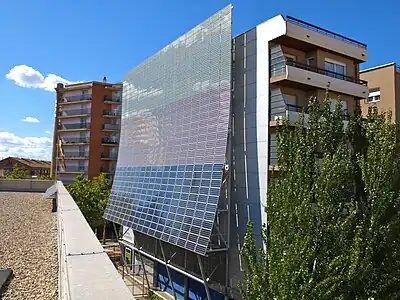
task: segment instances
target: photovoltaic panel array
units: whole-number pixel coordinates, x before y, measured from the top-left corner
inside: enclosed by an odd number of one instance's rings
[[[229,5],[154,55],[127,74],[123,86],[121,134],[118,161],[109,203],[104,216],[107,220],[129,227],[144,234],[151,236],[205,256],[216,213],[225,159],[230,112],[231,90],[231,6]]]

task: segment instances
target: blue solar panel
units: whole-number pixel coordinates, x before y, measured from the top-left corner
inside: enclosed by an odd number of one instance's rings
[[[118,161],[109,203],[104,217],[109,220],[134,229],[140,232],[203,255],[206,253],[207,248],[217,209],[226,150],[231,96],[231,6],[228,6],[205,21],[128,73],[123,86],[122,116],[121,133]]]

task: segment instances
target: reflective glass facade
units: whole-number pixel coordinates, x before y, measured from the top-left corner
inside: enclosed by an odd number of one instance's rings
[[[132,228],[137,231],[203,255],[206,253],[207,248],[216,213],[226,152],[231,96],[231,5],[211,17],[151,57],[126,75],[123,90],[121,135],[118,162],[109,203],[105,215],[106,219]]]

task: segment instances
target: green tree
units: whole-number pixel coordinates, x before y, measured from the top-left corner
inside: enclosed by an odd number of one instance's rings
[[[12,169],[10,173],[5,177],[8,179],[26,179],[28,176],[28,171],[23,166],[19,164],[15,164]]]
[[[103,242],[105,239],[105,229],[106,223],[103,217],[111,191],[111,183],[105,174],[102,174],[90,180],[85,179],[81,176],[77,176],[75,182],[67,186],[69,192],[76,202],[81,211],[92,228],[97,228],[103,224]]]
[[[242,295],[246,299],[398,299],[400,295],[400,247],[399,243],[400,227],[399,191],[400,187],[400,148],[398,127],[390,122],[390,116],[371,114],[363,121],[357,108],[345,131],[341,103],[332,114],[326,96],[322,113],[315,98],[311,100],[308,109],[308,118],[304,117],[293,126],[286,120],[278,130],[278,154],[279,172],[269,184],[267,207],[268,229],[265,233],[265,250],[257,250],[251,242],[252,227],[248,228],[243,249],[246,272]]]

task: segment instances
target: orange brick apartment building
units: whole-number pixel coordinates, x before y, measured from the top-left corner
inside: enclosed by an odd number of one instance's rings
[[[97,176],[101,173],[105,173],[112,177],[114,173],[117,159],[121,112],[120,107],[122,95],[122,84],[107,83],[105,77],[103,82],[87,82],[68,85],[58,84],[56,90],[56,110],[53,143],[51,174],[56,176],[65,183],[73,182],[76,176],[80,174],[89,179]],[[60,138],[62,142],[65,159],[65,169],[62,164],[59,153],[58,144]]]

